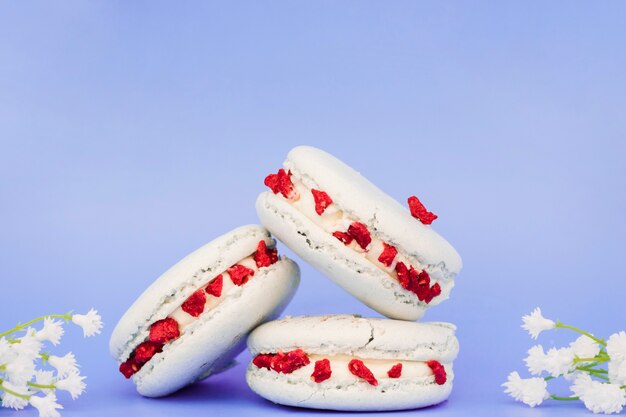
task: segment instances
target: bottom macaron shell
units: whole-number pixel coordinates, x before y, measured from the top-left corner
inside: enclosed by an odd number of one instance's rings
[[[412,409],[426,407],[443,402],[448,398],[452,389],[452,381],[454,377],[451,365],[446,364],[447,382],[442,385],[438,385],[432,382],[432,378],[417,378],[405,380],[393,380],[379,381],[379,385],[375,387],[361,381],[339,385],[330,381],[319,383],[294,377],[290,375],[281,374],[250,364],[247,371],[246,378],[248,384],[255,393],[275,403],[290,406],[320,409],[347,411],[386,411]]]
[[[215,309],[208,311],[187,330],[183,336],[164,347],[163,352],[156,355],[139,371],[133,377],[140,394],[149,397],[158,397],[170,394],[191,383],[223,370],[245,346],[245,337],[255,327],[278,316],[292,298],[299,283],[299,268],[292,260],[282,259],[258,273],[252,280]]]
[[[389,318],[414,321],[422,317],[427,306],[418,300],[415,295],[406,291],[387,274],[360,255],[354,252],[334,237],[324,231],[301,213],[279,197],[267,192],[259,195],[256,205],[257,211],[263,225],[276,237],[306,261],[329,277],[337,284],[370,307]]]

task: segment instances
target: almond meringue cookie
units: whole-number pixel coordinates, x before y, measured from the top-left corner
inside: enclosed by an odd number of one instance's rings
[[[430,226],[413,217],[409,210],[390,197],[349,166],[322,150],[306,146],[299,146],[290,151],[282,169],[266,178],[265,183],[272,189],[259,195],[255,206],[261,222],[274,235],[301,257],[369,307],[390,318],[405,320],[419,320],[428,307],[435,305],[448,298],[456,277],[462,266],[462,261],[455,249]]]
[[[140,295],[119,321],[110,339],[110,353],[118,362],[123,375],[133,380],[139,393],[148,397],[157,397],[170,394],[187,385],[221,371],[231,365],[235,356],[245,348],[245,338],[251,330],[263,322],[276,318],[291,299],[299,283],[300,272],[296,263],[277,254],[275,243],[265,228],[255,225],[241,227],[223,235],[193,252],[168,270]]]
[[[452,363],[457,355],[459,346],[455,334],[455,326],[447,323],[419,323],[387,319],[369,319],[351,315],[289,317],[263,324],[252,332],[248,339],[248,347],[254,358],[247,368],[246,380],[251,389],[259,395],[277,404],[309,408],[350,411],[375,411],[413,409],[437,404],[447,399],[452,389],[453,374]]]

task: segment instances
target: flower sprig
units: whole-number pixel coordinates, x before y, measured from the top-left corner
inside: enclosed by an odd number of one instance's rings
[[[530,348],[524,361],[531,375],[536,375],[530,378],[521,378],[517,372],[510,373],[506,382],[502,384],[505,388],[505,392],[517,400],[534,407],[549,399],[561,401],[582,401],[591,412],[609,414],[621,412],[626,404],[626,333],[622,331],[611,335],[607,340],[599,338],[588,332],[570,325],[543,317],[541,309],[537,308],[528,315],[522,317],[522,326],[535,340],[544,331],[556,329],[566,329],[581,335],[567,347],[559,348],[551,348],[546,352],[540,344]],[[572,382],[570,389],[574,395],[567,396],[552,394],[547,389],[548,381],[560,377]]]
[[[42,351],[46,341],[55,346],[59,344],[64,333],[63,322],[67,323],[71,322],[82,328],[85,337],[89,337],[100,333],[103,324],[100,315],[93,308],[85,314],[72,314],[72,312],[42,316],[18,325],[11,329],[0,333],[0,406],[20,410],[30,404],[38,410],[40,417],[60,417],[59,409],[64,408],[57,402],[56,391],[66,391],[74,399],[81,395],[86,388],[85,377],[80,375],[79,368],[73,353],[69,352],[63,356],[55,356]],[[37,330],[30,326],[43,321],[42,329]],[[37,364],[42,367],[37,370]],[[48,370],[43,367],[52,368]]]

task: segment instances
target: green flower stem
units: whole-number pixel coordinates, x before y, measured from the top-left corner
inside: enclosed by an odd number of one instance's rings
[[[568,329],[578,333],[586,336],[590,338],[599,344],[603,346],[606,346],[606,342],[604,340],[597,338],[591,334],[587,332],[576,327],[564,324],[559,321],[557,321],[555,327],[555,328]]]
[[[548,376],[543,378],[545,379],[543,380],[548,381],[556,378],[553,376]]]
[[[550,398],[554,400],[563,401],[575,401],[579,400],[579,397],[562,397],[554,395],[551,395]]]
[[[45,385],[35,383],[29,382],[27,384],[32,387],[42,389],[56,389],[55,384]]]
[[[19,398],[21,398],[28,401],[31,397],[30,395],[25,394],[21,394],[14,391],[6,387],[2,384],[3,380],[0,380],[0,390],[2,390],[9,394],[10,394]]]
[[[0,338],[16,332],[23,330],[32,324],[37,322],[42,321],[47,318],[56,318],[65,320],[67,322],[71,321],[72,317],[71,311],[65,314],[54,314],[38,317],[27,322],[22,324],[19,324],[12,329],[9,330],[2,333],[0,333]]]

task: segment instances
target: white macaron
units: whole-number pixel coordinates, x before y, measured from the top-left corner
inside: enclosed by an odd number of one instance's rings
[[[437,216],[429,212],[414,195],[408,199],[409,210],[390,197],[349,166],[324,151],[309,146],[299,146],[290,151],[282,169],[266,177],[265,183],[270,189],[259,196],[256,204],[257,212],[263,225],[297,254],[367,305],[387,317],[405,320],[418,320],[428,307],[447,299],[454,284],[454,279],[462,267],[461,258],[452,246],[429,226]]]
[[[114,330],[110,340],[110,352],[120,365],[120,371],[128,378],[132,378],[140,394],[150,397],[164,396],[223,369],[245,348],[245,338],[250,331],[261,323],[277,317],[292,297],[299,283],[299,269],[296,263],[284,257],[278,257],[274,241],[266,230],[259,226],[251,225],[241,227],[221,236],[190,254],[172,267],[147,288],[122,317]]]
[[[455,327],[447,323],[420,323],[386,319],[370,319],[349,315],[288,317],[262,325],[253,331],[248,339],[248,347],[253,356],[246,375],[248,384],[254,392],[275,403],[292,406],[323,409],[361,411],[401,410],[423,407],[439,403],[447,399],[451,391],[453,378],[452,363],[458,352],[458,342],[455,336]]]

